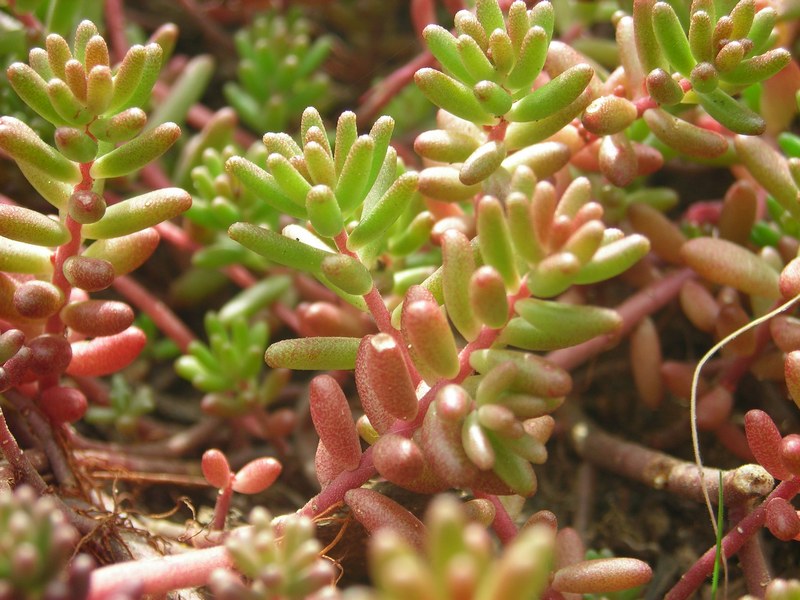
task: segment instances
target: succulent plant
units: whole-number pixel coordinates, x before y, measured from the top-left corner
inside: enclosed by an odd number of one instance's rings
[[[370,566],[377,589],[374,598],[387,599],[406,597],[410,593],[422,598],[456,598],[467,597],[479,599],[508,598],[537,598],[552,594],[605,594],[630,589],[648,582],[652,574],[646,563],[632,559],[599,558],[571,563],[563,557],[565,549],[559,547],[559,536],[549,524],[536,523],[524,528],[516,539],[497,556],[492,552],[492,541],[483,523],[467,518],[468,509],[451,496],[443,495],[434,499],[428,510],[425,521],[427,532],[423,554],[389,526],[378,531],[370,542]]]
[[[226,98],[237,111],[243,122],[257,132],[280,130],[295,122],[306,106],[326,100],[330,92],[330,78],[318,69],[328,56],[331,42],[328,36],[312,37],[311,24],[296,7],[282,14],[275,10],[263,13],[254,18],[250,26],[239,31],[234,38],[240,59],[237,69],[238,82],[230,82],[223,87]]]
[[[238,571],[249,579],[244,585],[235,574],[219,570],[212,575],[211,587],[220,598],[250,598],[254,600],[277,598],[300,599],[316,597],[316,593],[333,581],[335,574],[334,565],[320,556],[321,546],[314,536],[314,524],[306,518],[290,516],[283,520],[277,533],[272,517],[265,509],[257,508],[252,511],[249,518],[251,529],[240,532],[230,538],[226,546]]]
[[[69,523],[52,498],[37,496],[31,488],[22,486],[13,491],[6,489],[0,491],[0,527],[4,532],[0,549],[0,595],[9,598],[52,598],[56,599],[85,598],[88,579],[95,563],[86,553],[73,557],[74,550],[80,535]]]
[[[773,581],[755,536],[766,527],[768,549],[800,539],[800,438],[795,405],[800,406],[800,258],[800,143],[791,129],[800,107],[800,69],[792,54],[800,13],[790,0],[414,1],[406,4],[337,0],[314,12],[262,2],[194,2],[160,7],[238,60],[236,75],[195,50],[200,41],[177,45],[177,26],[164,24],[146,38],[153,6],[59,0],[0,0],[0,55],[8,76],[0,85],[0,148],[4,185],[0,199],[0,483],[17,493],[0,492],[10,547],[0,554],[0,597],[152,597],[206,585],[219,598],[628,598],[657,595],[679,600],[696,592],[724,557],[738,556],[749,594],[771,598],[797,597],[795,576],[778,551]],[[650,486],[627,495],[632,521],[667,494],[709,503],[708,541],[697,526],[680,543],[698,545],[697,561],[680,556],[682,575],[650,585],[649,543],[629,544],[586,521],[610,484],[584,467]],[[181,525],[152,517],[186,496],[198,522]],[[375,79],[375,85],[357,102],[336,86]],[[69,556],[81,536],[103,567]],[[733,469],[703,468],[701,454],[713,442],[715,459]],[[357,22],[379,9],[390,15],[385,24]],[[678,459],[690,434],[696,461]],[[668,553],[672,530],[654,543]],[[369,574],[358,570],[366,547]]]

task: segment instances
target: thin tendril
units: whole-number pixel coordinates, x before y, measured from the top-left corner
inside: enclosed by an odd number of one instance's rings
[[[712,356],[728,343],[744,333],[758,326],[791,307],[800,299],[800,293],[783,304],[731,333],[716,344],[701,358],[694,370],[691,387],[690,404],[690,418],[692,445],[695,463],[699,472],[701,487],[716,539],[719,534],[715,513],[706,486],[702,460],[699,445],[699,438],[697,426],[697,393],[700,374],[702,369]]]

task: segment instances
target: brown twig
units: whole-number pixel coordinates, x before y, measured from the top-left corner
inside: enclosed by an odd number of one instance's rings
[[[15,485],[25,483],[31,486],[40,495],[46,492],[47,486],[38,471],[32,466],[23,452],[18,445],[16,440],[11,432],[9,428],[2,408],[0,406],[0,450],[11,468],[13,475]]]
[[[57,480],[63,485],[71,488],[78,489],[79,485],[68,459],[66,452],[59,442],[60,438],[59,432],[54,429],[49,421],[44,418],[32,400],[24,394],[16,390],[7,390],[5,395],[25,419],[38,439],[50,463],[50,467]]]
[[[704,503],[701,478],[695,463],[681,460],[674,457],[610,435],[586,418],[572,402],[560,409],[560,414],[566,418],[569,424],[570,437],[577,453],[585,460],[599,467],[640,482],[655,489],[664,490],[675,495]],[[737,468],[723,472],[723,497],[726,505],[737,505],[743,502],[765,497],[773,489],[774,479],[759,465],[744,465]],[[705,483],[711,500],[717,500],[719,493],[718,469],[705,468]]]

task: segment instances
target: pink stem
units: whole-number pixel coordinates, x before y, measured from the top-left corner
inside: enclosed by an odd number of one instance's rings
[[[30,12],[17,12],[16,0],[10,0],[8,5],[17,20],[26,27],[28,39],[37,40],[42,36],[43,26],[34,13]]]
[[[377,288],[373,285],[370,291],[363,296],[368,308],[381,332],[389,334],[396,338],[398,337],[398,332],[391,323],[391,316]],[[343,229],[334,239],[339,252],[357,260],[360,260],[356,254],[347,248],[348,235]],[[403,347],[402,340],[397,339]]]
[[[371,122],[377,113],[407,85],[411,82],[417,70],[434,65],[435,60],[430,52],[425,51],[395,71],[370,90],[361,98],[358,113],[358,121],[362,123]]]
[[[483,493],[478,491],[474,492],[475,497],[487,500],[491,502],[496,509],[495,518],[492,525],[501,543],[505,545],[513,540],[518,535],[518,529],[502,503],[496,495]]]
[[[362,454],[360,464],[355,470],[342,472],[332,481],[316,496],[309,501],[304,507],[299,510],[298,514],[312,518],[324,512],[334,505],[342,501],[346,492],[360,487],[376,474],[372,458],[372,446]]]
[[[400,332],[392,325],[391,316],[380,293],[374,284],[369,292],[363,296],[369,310],[378,328],[382,332],[392,336],[402,350],[406,365],[415,386],[420,382],[421,378],[409,355],[407,346]],[[360,260],[356,254],[347,248],[348,235],[343,229],[334,239],[336,245],[340,252],[355,259]]]
[[[576,346],[550,352],[547,359],[565,370],[572,370],[609,347],[617,340],[627,335],[644,317],[652,314],[659,310],[676,296],[685,282],[696,275],[691,269],[682,269],[663,278],[641,290],[618,306],[616,310],[623,319],[623,325],[619,332],[613,335],[600,336]]]
[[[233,493],[233,475],[231,475],[228,484],[225,488],[220,489],[215,503],[213,519],[211,524],[211,528],[216,531],[222,531],[225,527],[225,522],[229,511]]]
[[[411,17],[415,32],[419,41],[424,43],[423,32],[424,28],[429,24],[434,24],[438,22],[433,0],[411,0]]]
[[[232,282],[244,289],[248,288],[256,284],[258,280],[247,268],[239,264],[233,264],[223,268],[223,271]]]
[[[63,272],[63,266],[67,259],[77,254],[80,248],[81,236],[81,226],[68,215],[66,217],[66,225],[71,237],[67,243],[63,244],[57,248],[53,261],[54,265],[52,283],[58,287],[63,293],[65,298],[69,298],[72,287]],[[47,328],[48,333],[64,333],[64,325],[57,313],[48,319]]]
[[[122,584],[131,581],[141,582],[141,593],[156,596],[163,595],[174,590],[206,585],[213,570],[217,568],[228,568],[232,566],[232,561],[225,545],[196,550],[187,553],[119,563],[97,569],[92,572],[88,600],[102,600],[112,597]]]
[[[766,519],[766,507],[773,498],[782,498],[791,501],[800,491],[800,477],[793,477],[777,486],[764,502],[757,507],[746,517],[740,521],[722,540],[722,547],[723,555],[728,558],[736,554],[746,542],[762,528]],[[689,598],[703,583],[713,570],[716,547],[712,546],[681,578],[677,584],[667,593],[664,600],[684,600]]]
[[[105,0],[105,17],[107,29],[107,35],[110,40],[112,53],[114,59],[117,63],[122,61],[129,47],[125,31],[125,20],[123,0]]]
[[[195,336],[173,311],[164,303],[153,296],[150,292],[128,276],[121,276],[114,279],[113,287],[130,302],[149,316],[157,326],[159,330],[175,342],[183,353],[187,352],[189,343],[195,340]]]
[[[169,221],[165,221],[154,226],[158,232],[160,236],[173,246],[188,253],[192,253],[200,249],[201,245],[190,238],[184,229]]]

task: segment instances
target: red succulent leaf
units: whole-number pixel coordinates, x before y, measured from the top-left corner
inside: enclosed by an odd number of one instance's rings
[[[745,416],[745,431],[748,444],[758,463],[777,479],[784,480],[791,478],[792,474],[783,464],[781,452],[782,438],[778,428],[766,412],[755,409],[747,412]]]
[[[789,541],[800,535],[800,518],[792,505],[788,500],[778,497],[769,501],[766,508],[766,526],[773,535],[782,541]]]
[[[787,470],[796,476],[800,475],[800,434],[789,434],[782,439],[781,444],[781,456],[783,464]]]
[[[311,416],[316,430],[325,446],[335,460],[346,470],[352,470],[358,467],[361,457],[361,450],[360,441],[347,399],[336,380],[327,375],[319,375],[312,380],[309,389],[309,399]]]
[[[83,417],[87,409],[88,404],[85,395],[78,389],[67,387],[54,386],[47,389],[42,392],[39,399],[41,408],[50,419],[55,423],[71,423],[76,421]]]
[[[254,460],[246,464],[234,475],[233,484],[234,491],[246,494],[254,494],[259,493],[267,489],[276,481],[282,470],[282,466],[280,462],[273,458],[269,457],[262,457]]]
[[[652,576],[652,569],[644,562],[633,558],[606,558],[579,562],[560,569],[555,573],[552,583],[553,589],[562,592],[587,594],[596,593],[605,593],[629,589],[648,583]]]
[[[141,330],[135,327],[130,327],[124,331],[113,336],[99,337],[86,341],[80,341],[72,344],[73,359],[66,371],[67,375],[93,377],[111,374],[123,369],[136,359],[146,344],[146,336]]]
[[[66,326],[82,334],[91,337],[111,336],[120,333],[132,325],[135,315],[130,306],[123,302],[106,300],[88,300],[80,302],[73,302],[64,307],[59,315]]]
[[[227,488],[231,481],[231,472],[229,464],[223,452],[217,449],[210,449],[203,453],[201,461],[201,469],[206,480],[214,487],[220,489]]]
[[[351,509],[355,518],[372,534],[383,528],[391,529],[397,533],[414,548],[420,549],[424,548],[425,534],[425,527],[419,519],[401,505],[387,497],[375,491],[363,488],[358,488],[347,491],[344,497],[345,502]]]
[[[438,480],[432,472],[422,451],[418,444],[414,441],[398,434],[389,433],[380,437],[373,446],[373,462],[380,475],[392,483],[417,493],[429,494],[441,491],[447,488],[446,484]]]

